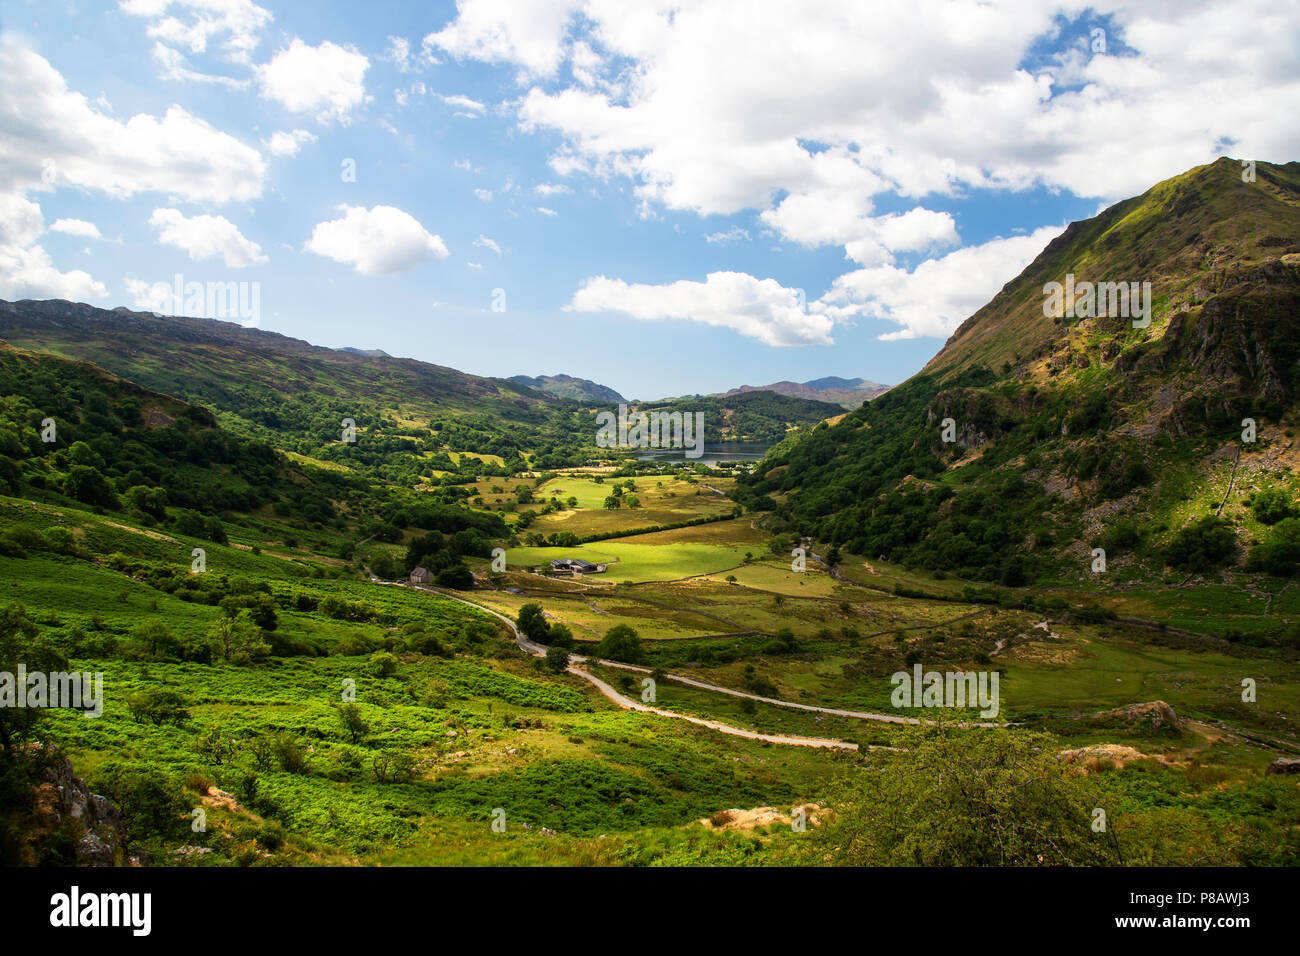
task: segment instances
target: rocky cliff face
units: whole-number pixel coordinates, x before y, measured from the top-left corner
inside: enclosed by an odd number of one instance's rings
[[[56,754],[51,764],[42,771],[33,795],[33,810],[37,828],[53,831],[68,824],[79,834],[75,846],[75,861],[78,866],[140,865],[142,859],[128,852],[126,832],[123,827],[121,811],[107,798],[89,791],[84,781],[76,776],[69,759]]]

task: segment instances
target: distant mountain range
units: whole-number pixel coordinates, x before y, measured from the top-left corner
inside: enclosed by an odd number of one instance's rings
[[[626,402],[625,398],[613,389],[595,382],[563,374],[531,377],[524,375],[510,376],[510,381],[563,398],[581,401],[606,402]]]
[[[889,390],[890,386],[858,378],[848,379],[835,376],[829,376],[802,383],[783,381],[761,386],[743,385],[720,394],[727,397],[754,391],[770,391],[790,397],[810,399],[838,404],[849,409],[854,409]]]
[[[851,410],[887,391],[889,386],[859,378],[847,378],[829,376],[805,382],[782,381],[767,385],[755,386],[743,385],[725,392],[713,393],[708,397],[728,398],[759,391],[767,391],[788,397],[835,404]],[[592,381],[563,374],[547,376],[512,375],[508,380],[565,399],[595,402],[624,402],[628,400],[612,388]]]

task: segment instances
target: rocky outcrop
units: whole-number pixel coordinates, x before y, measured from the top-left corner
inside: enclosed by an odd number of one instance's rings
[[[1118,721],[1141,726],[1151,731],[1179,732],[1183,731],[1183,722],[1170,705],[1161,700],[1137,703],[1088,715],[1083,719],[1094,720]]]
[[[82,831],[75,848],[76,864],[80,866],[113,866],[119,863],[136,863],[140,861],[127,857],[126,838],[120,809],[104,796],[90,792],[83,780],[76,776],[70,761],[56,754],[53,762],[41,772],[41,780],[34,792],[34,809],[40,823],[53,829],[71,820]]]
[[[1266,769],[1266,775],[1300,774],[1300,758],[1277,758],[1270,763]]]

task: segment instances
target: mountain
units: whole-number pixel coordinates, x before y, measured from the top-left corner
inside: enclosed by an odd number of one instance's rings
[[[1070,227],[958,330],[920,373],[829,427],[819,427],[782,443],[740,493],[749,505],[771,510],[770,525],[810,533],[853,551],[1003,583],[1088,573],[1093,548],[1101,547],[1135,574],[1209,572],[1221,567],[1260,565],[1259,549],[1300,560],[1300,527],[1258,521],[1254,506],[1257,491],[1280,496],[1283,513],[1300,512],[1287,468],[1300,465],[1291,429],[1300,395],[1300,164],[1256,164],[1256,181],[1243,183],[1241,163],[1226,158],[1177,176]],[[1049,283],[1150,282],[1150,323],[1116,314],[1092,315],[1081,284],[1073,301],[1055,301]],[[1253,419],[1259,432],[1244,442],[1245,419]]]
[[[0,493],[41,497],[58,496],[87,505],[114,510],[129,506],[161,520],[164,505],[214,516],[229,511],[251,512],[291,499],[302,505],[306,497],[333,514],[327,500],[347,498],[347,481],[336,474],[313,469],[310,476],[265,444],[240,439],[221,428],[208,410],[147,389],[91,365],[0,343]],[[183,513],[177,520],[194,521]]]
[[[511,376],[508,380],[567,399],[578,401],[625,403],[625,398],[616,391],[608,387],[589,380],[577,378],[564,374],[532,377],[523,375]]]
[[[848,409],[855,409],[864,402],[876,398],[891,387],[859,378],[851,379],[830,376],[803,383],[783,381],[761,386],[743,385],[720,394],[726,397],[757,391],[768,391],[791,397],[833,403]]]
[[[360,349],[352,347],[344,347],[338,350],[346,353],[370,357],[392,357],[382,349]]]
[[[533,461],[544,466],[581,458],[580,447],[591,444],[589,422],[574,417],[577,410],[558,398],[503,379],[484,378],[408,358],[376,357],[355,351],[321,348],[291,337],[211,319],[165,316],[119,308],[110,310],[60,300],[0,302],[0,340],[92,363],[150,389],[214,409],[226,428],[297,453],[374,469],[394,464],[390,453],[406,450],[413,466],[423,453],[470,451],[522,462],[526,454],[545,451]],[[342,420],[349,419],[372,440],[345,447],[340,444]]]
[[[802,383],[806,387],[818,390],[844,389],[851,390],[876,389],[888,387],[860,378],[848,379],[836,376],[829,376]]]
[[[0,302],[0,341],[90,363],[154,391],[212,409],[225,430],[296,454],[341,465],[407,486],[429,480],[432,472],[459,474],[462,478],[577,465],[604,454],[596,448],[593,403],[609,405],[622,401],[618,393],[590,382],[583,384],[609,397],[577,400],[511,380],[479,377],[418,360],[323,348],[279,334],[210,319],[165,316],[121,308],[106,310],[61,300]],[[729,400],[681,400],[671,408],[705,412],[707,440],[779,442],[791,428],[811,427],[837,410],[825,403],[772,395]],[[352,421],[362,441],[342,441],[344,421]]]

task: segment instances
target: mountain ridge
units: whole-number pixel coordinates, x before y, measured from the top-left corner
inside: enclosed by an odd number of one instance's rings
[[[917,375],[830,425],[794,435],[771,452],[765,468],[743,482],[744,503],[770,512],[770,527],[814,536],[862,554],[1010,585],[1056,574],[1087,578],[1091,552],[1099,547],[1149,576],[1237,566],[1262,543],[1300,562],[1300,547],[1254,521],[1249,510],[1256,490],[1295,496],[1288,468],[1300,468],[1300,448],[1292,438],[1300,397],[1300,163],[1256,164],[1257,183],[1243,183],[1236,161],[1222,160],[1184,172],[1069,228],[959,329]],[[1046,308],[1046,284],[1074,272],[1081,281],[1151,281],[1153,292],[1149,326],[1135,325],[1131,317]]]
[[[829,376],[802,383],[786,380],[766,385],[757,386],[743,385],[715,395],[729,397],[756,391],[769,391],[795,398],[809,399],[836,404],[851,410],[889,390],[889,386],[859,378],[855,379],[845,379],[834,376]]]

